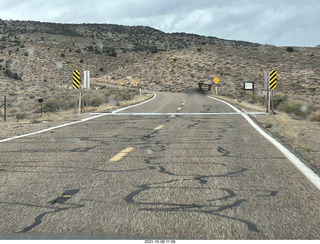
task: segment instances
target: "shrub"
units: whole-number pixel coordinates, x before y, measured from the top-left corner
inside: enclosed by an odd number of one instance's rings
[[[297,101],[286,101],[282,103],[278,106],[278,108],[279,110],[289,114],[292,114],[298,117],[303,118],[307,118],[309,114],[309,110],[307,105]]]
[[[33,124],[40,123],[42,122],[36,119],[33,119],[31,122]]]
[[[13,78],[14,74],[10,69],[7,69],[5,73],[6,73],[6,74],[9,78]]]
[[[22,78],[16,73],[14,73],[12,78],[16,80],[20,80]]]
[[[318,110],[319,111],[315,111],[310,114],[308,118],[310,121],[315,122],[320,122],[320,111]]]
[[[102,97],[98,96],[93,96],[95,97],[90,97],[89,100],[89,106],[98,107],[104,103],[104,99]]]
[[[5,65],[7,69],[10,68],[13,62],[10,58],[9,60],[7,60]]]
[[[20,112],[16,114],[16,119],[21,120],[21,119],[25,119],[27,116],[27,114],[25,113]]]
[[[64,108],[65,106],[63,102],[59,100],[55,99],[49,99],[45,101],[44,100],[43,107],[43,111],[46,112],[55,112]]]
[[[293,47],[287,47],[286,50],[288,52],[294,52],[294,51]]]
[[[107,50],[107,54],[108,56],[117,57],[117,53],[115,49],[113,48],[108,48]]]
[[[288,101],[288,97],[286,96],[276,96],[273,98],[273,102],[274,108],[277,108],[280,104],[285,102]]]

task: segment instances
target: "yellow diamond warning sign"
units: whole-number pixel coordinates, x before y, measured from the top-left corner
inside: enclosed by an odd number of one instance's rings
[[[213,80],[216,84],[220,81],[216,76]]]

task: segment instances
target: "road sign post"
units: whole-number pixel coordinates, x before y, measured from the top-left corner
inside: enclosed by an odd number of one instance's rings
[[[277,76],[277,71],[275,70],[271,70],[269,73],[269,91],[271,91],[271,97],[269,93],[269,111],[271,114],[275,114],[274,109],[274,101],[273,103],[274,90],[276,89],[277,85],[277,79],[276,74]]]
[[[87,70],[85,71],[84,72],[84,87],[86,90],[86,101],[85,112],[88,112],[88,92],[90,88],[90,72],[91,71]]]
[[[80,84],[81,81],[80,76],[80,72],[78,70],[74,70],[73,73],[73,87],[76,91],[75,98],[75,103],[74,114],[76,114],[77,106],[77,98],[79,94]],[[79,108],[79,112],[80,114],[80,110]]]
[[[43,111],[42,107],[43,109],[42,105],[44,100],[41,98],[42,99],[38,99],[38,101],[41,105],[41,118],[42,116],[42,109]]]
[[[6,121],[6,115],[7,105],[6,96],[4,96],[4,121]]]
[[[215,77],[213,80],[216,85],[215,87],[216,93],[217,96],[218,94],[218,85],[219,81],[220,81],[218,77]]]
[[[264,105],[265,104],[265,100],[268,100],[268,86],[269,76],[269,72],[265,71],[264,76],[264,83],[263,94],[263,98],[262,105]],[[268,105],[266,101],[266,112],[268,112]]]

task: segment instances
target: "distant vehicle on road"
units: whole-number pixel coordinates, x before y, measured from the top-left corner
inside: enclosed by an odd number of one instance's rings
[[[208,82],[198,82],[199,91],[211,91],[212,86],[213,85],[208,83]]]

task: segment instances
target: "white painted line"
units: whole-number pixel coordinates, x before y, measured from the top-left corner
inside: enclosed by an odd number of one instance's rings
[[[126,113],[108,114],[109,115],[128,116],[161,116],[178,115],[240,115],[243,113],[234,112],[218,113],[182,113],[177,112],[173,113]],[[268,113],[262,112],[247,112],[242,114],[264,115]]]
[[[112,114],[113,114],[117,113],[126,109],[132,108],[138,106],[139,106],[146,103],[151,101],[156,98],[156,94],[154,92],[154,96],[152,98],[140,103],[133,105],[123,108],[113,111]]]
[[[249,123],[254,128],[263,136],[268,140],[276,147],[294,164],[320,191],[320,177],[316,174],[309,168],[298,158],[280,143],[272,137],[269,135],[257,125],[254,121],[250,119],[248,115],[242,112],[238,109],[232,105],[222,100],[213,97],[207,96],[207,97],[223,103],[227,105],[243,116]]]
[[[0,140],[0,143],[10,141],[12,140],[21,138],[34,135],[43,133],[56,129],[61,128],[72,125],[80,123],[94,119],[98,118],[103,116],[112,115],[111,113],[98,113],[96,116],[83,119],[82,119],[78,121],[68,123],[52,127],[38,131],[21,135],[8,138]],[[123,108],[120,109],[113,112],[114,113],[121,111],[125,109],[129,108],[143,104],[152,100],[156,97],[156,94],[154,94],[154,97],[141,103],[130,106]]]
[[[105,114],[101,114],[93,117],[82,119],[78,121],[68,123],[49,128],[34,132],[13,137],[0,140],[0,144],[2,142],[6,142],[12,140],[21,138],[33,135],[39,134],[50,131],[56,129],[72,125],[79,123],[81,123],[90,120],[98,118],[107,115]]]

